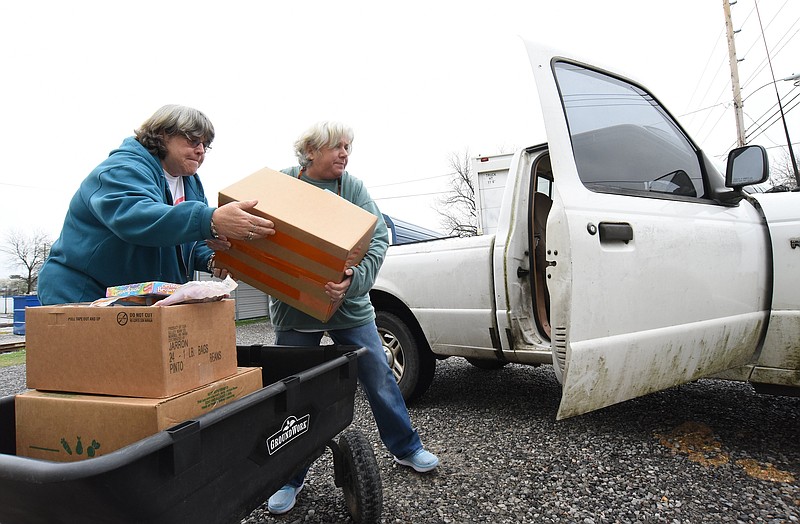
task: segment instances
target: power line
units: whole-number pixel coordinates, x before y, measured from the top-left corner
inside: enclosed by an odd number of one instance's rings
[[[747,50],[744,54],[745,58],[749,55],[750,51],[757,45],[759,44],[758,38],[755,38]],[[742,24],[743,27],[755,11],[757,13],[757,8],[755,5],[748,14],[745,20]],[[756,71],[753,75],[753,79],[762,69],[763,71],[764,59],[760,64],[756,66],[757,68],[760,66],[762,67]],[[767,26],[767,29],[771,23],[775,20],[774,16]],[[747,86],[748,82],[746,82],[742,86],[742,90]],[[764,28],[762,27],[761,31],[763,32]],[[784,5],[785,7],[785,2]]]
[[[40,189],[39,187],[27,185],[18,184],[14,184],[10,183],[0,182],[0,185],[5,186],[11,187],[15,187],[31,189]]]
[[[723,94],[730,88],[731,82],[729,76],[724,81],[716,98],[710,98],[709,93],[717,82],[725,65],[729,62],[729,57],[726,52],[725,56],[721,56],[717,68],[712,77],[709,81],[708,86],[700,102],[712,100],[711,105],[705,109],[712,109],[718,107],[722,107],[726,108],[730,106],[730,102],[723,102],[726,98]],[[702,143],[714,132],[722,118],[726,113],[723,111],[722,115],[708,128],[709,122],[713,115],[713,112],[706,112],[704,117],[700,123],[694,124],[694,118],[690,118],[690,124],[694,125],[696,130],[694,134]],[[712,53],[716,52],[723,35],[726,35],[727,24],[723,24],[723,28],[717,38]],[[697,110],[688,114],[696,114],[703,110]],[[710,57],[707,63],[712,62]]]
[[[421,193],[406,195],[401,195],[385,197],[373,197],[373,200],[377,201],[384,200],[389,200],[405,198],[412,198],[426,196],[442,195],[445,194],[450,193],[450,191],[436,191],[438,192]]]
[[[688,107],[692,107],[693,102],[702,82],[716,52],[725,30],[724,27],[720,31],[715,40],[716,43],[713,46],[703,69],[703,73],[695,86],[695,88],[689,100]],[[713,79],[718,76],[720,70],[724,64],[724,60],[718,67],[716,72],[712,75],[711,80],[705,92],[698,103],[698,104],[707,99],[708,92],[713,84]],[[687,114],[697,113],[696,111],[692,111]]]
[[[784,144],[777,144],[779,145],[765,147],[765,149],[772,149],[780,148],[784,148],[788,147]],[[800,142],[794,142],[790,145],[800,145]]]
[[[723,99],[724,94],[729,88],[729,84],[722,86],[722,87],[718,96],[717,97],[718,104],[726,109],[733,103],[731,102],[724,103],[719,101]],[[706,140],[714,131],[719,123],[720,119],[726,114],[723,110],[722,116],[716,120],[709,130],[704,134],[703,140]],[[702,133],[708,122],[711,115],[709,112],[701,125],[698,129],[698,133]]]
[[[678,115],[678,118],[681,118],[689,116],[703,111],[707,111],[715,108],[721,106],[725,106],[725,104],[721,103],[716,103],[716,104],[703,108],[702,108],[682,114],[683,115]]]
[[[369,185],[370,189],[376,188],[387,187],[397,185],[406,184],[428,180],[431,180],[437,178],[449,177],[455,174],[454,172],[441,175],[435,175],[421,178],[384,184],[378,185]]]
[[[767,51],[767,56],[758,64],[749,81],[745,82],[742,88],[745,88],[756,79],[758,74],[764,70],[769,64],[769,57],[776,58],[790,41],[796,36],[800,29],[797,30],[791,37],[787,38],[787,36],[798,23],[800,19],[799,17],[794,22],[778,40],[771,49]],[[762,35],[773,23],[781,12],[787,5],[789,0],[786,0],[769,22],[766,27],[761,30]],[[746,54],[760,42],[756,39],[748,50]],[[755,7],[756,12],[758,12],[757,7]]]
[[[715,123],[714,124],[709,132],[709,133],[714,130],[719,123],[726,114],[725,112],[722,112]],[[726,151],[732,149],[733,146],[729,146]],[[721,157],[726,155],[727,153],[724,154],[720,155],[717,155]],[[736,143],[734,141],[734,147]]]
[[[756,72],[749,76],[748,80],[744,83],[744,87],[751,85],[757,78],[757,74],[769,65],[768,61],[770,54],[776,55],[784,51],[791,42],[796,39],[800,31],[797,27],[800,22],[800,17],[793,21],[783,33],[771,50],[767,49],[767,58],[756,67]],[[710,110],[718,107],[729,107],[731,104],[718,103],[726,98],[724,94],[725,90],[730,89],[730,81],[727,81],[727,87],[723,89],[713,105],[689,114],[696,114],[702,112],[706,113],[703,120],[697,128],[696,136],[701,137],[701,143],[710,136],[721,124],[722,118],[729,112],[723,111],[721,116],[713,124],[709,124],[714,112]],[[780,15],[789,4],[789,0],[785,0],[775,15],[771,19],[767,27],[773,26],[773,22],[777,20],[783,20]],[[754,5],[747,14],[741,27],[749,21],[754,13],[758,14],[758,6]],[[758,44],[760,39],[756,38],[748,49],[748,53]],[[764,29],[761,29],[760,34],[764,36]],[[762,118],[770,111],[767,111]],[[716,76],[720,76],[718,71]],[[766,48],[766,41],[764,42]]]
[[[779,100],[779,107],[787,141],[789,145],[791,142],[783,108],[783,107],[780,103],[780,99],[778,92],[777,85],[775,85],[775,93]],[[800,174],[792,146],[787,148],[790,156],[795,178],[800,184]],[[775,77],[771,59],[769,53],[769,51],[762,25],[762,32],[761,34],[767,54],[767,58],[769,63],[770,72],[772,76],[773,82],[775,82]],[[761,16],[758,7],[758,0],[754,0],[755,6],[759,21],[761,24]]]
[[[790,103],[797,99],[800,95],[796,95],[787,102],[783,101],[792,93],[787,93],[776,103],[775,103],[760,116],[757,119],[753,120],[753,124],[750,127],[756,126],[753,131],[757,131],[779,113],[779,107],[781,104],[785,105]],[[749,128],[745,134],[752,134]],[[763,119],[765,120],[761,123],[757,123]],[[790,112],[787,109],[785,113]]]
[[[756,138],[765,132],[773,125],[778,122],[782,120],[780,110],[776,110],[769,116],[767,121],[772,120],[768,126],[766,121],[760,125],[756,128],[756,132],[762,126],[766,125],[766,127],[758,133],[752,136],[752,138]],[[796,107],[800,102],[800,101],[784,111],[783,112],[784,115]],[[790,103],[799,97],[800,95],[797,95],[788,102]]]

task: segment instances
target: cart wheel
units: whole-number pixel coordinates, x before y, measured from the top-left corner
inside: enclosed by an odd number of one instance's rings
[[[341,434],[338,442],[342,460],[342,487],[349,512],[354,522],[360,524],[379,523],[382,511],[382,485],[379,468],[370,444],[360,431],[348,430]]]

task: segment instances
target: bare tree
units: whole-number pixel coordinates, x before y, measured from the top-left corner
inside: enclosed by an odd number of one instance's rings
[[[0,247],[0,251],[9,256],[13,268],[24,267],[21,278],[25,283],[26,293],[32,293],[36,288],[39,272],[50,251],[51,241],[46,234],[38,230],[29,236],[17,230],[12,230],[7,235],[5,244]]]
[[[782,149],[781,154],[777,155],[770,167],[770,173],[769,182],[773,188],[784,190],[791,190],[796,189],[798,185],[791,160],[787,150]]]
[[[475,188],[472,177],[469,151],[465,150],[462,154],[452,153],[449,158],[449,163],[453,171],[450,183],[450,191],[438,201],[439,207],[437,211],[442,218],[441,226],[450,234],[464,237],[477,235],[478,230]]]

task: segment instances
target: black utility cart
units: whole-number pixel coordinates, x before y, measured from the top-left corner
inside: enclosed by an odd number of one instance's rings
[[[354,523],[379,522],[382,508],[382,488],[378,467],[370,444],[359,431],[347,429],[353,418],[358,356],[367,351],[363,348],[332,346],[307,347],[239,346],[237,350],[239,367],[262,367],[264,387],[245,397],[111,453],[80,462],[60,463],[15,456],[14,396],[0,398],[0,524],[47,523],[235,523],[247,516],[300,470],[308,466],[328,448],[333,452],[335,484],[343,489],[344,497]]]

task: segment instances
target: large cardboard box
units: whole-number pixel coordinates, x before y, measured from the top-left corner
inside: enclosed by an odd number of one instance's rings
[[[231,240],[232,249],[216,253],[216,266],[227,268],[239,279],[265,292],[322,321],[328,321],[340,304],[331,300],[324,292],[326,282],[341,282],[345,269],[358,264],[368,249],[377,221],[377,217],[338,196],[280,172],[264,168],[219,192],[219,206],[233,201],[258,200],[258,205],[252,213],[271,220],[275,223],[276,234],[265,239],[250,241]]]
[[[26,362],[27,386],[32,389],[139,397],[163,398],[185,392],[234,374],[237,368],[234,303],[231,299],[213,302],[167,306],[117,306],[95,307],[84,304],[33,307],[26,310]]]
[[[60,462],[73,462],[106,454],[240,398],[263,387],[261,368],[238,368],[237,374],[197,389],[164,399],[155,399],[76,394],[31,390],[15,396],[16,439],[17,455]]]

